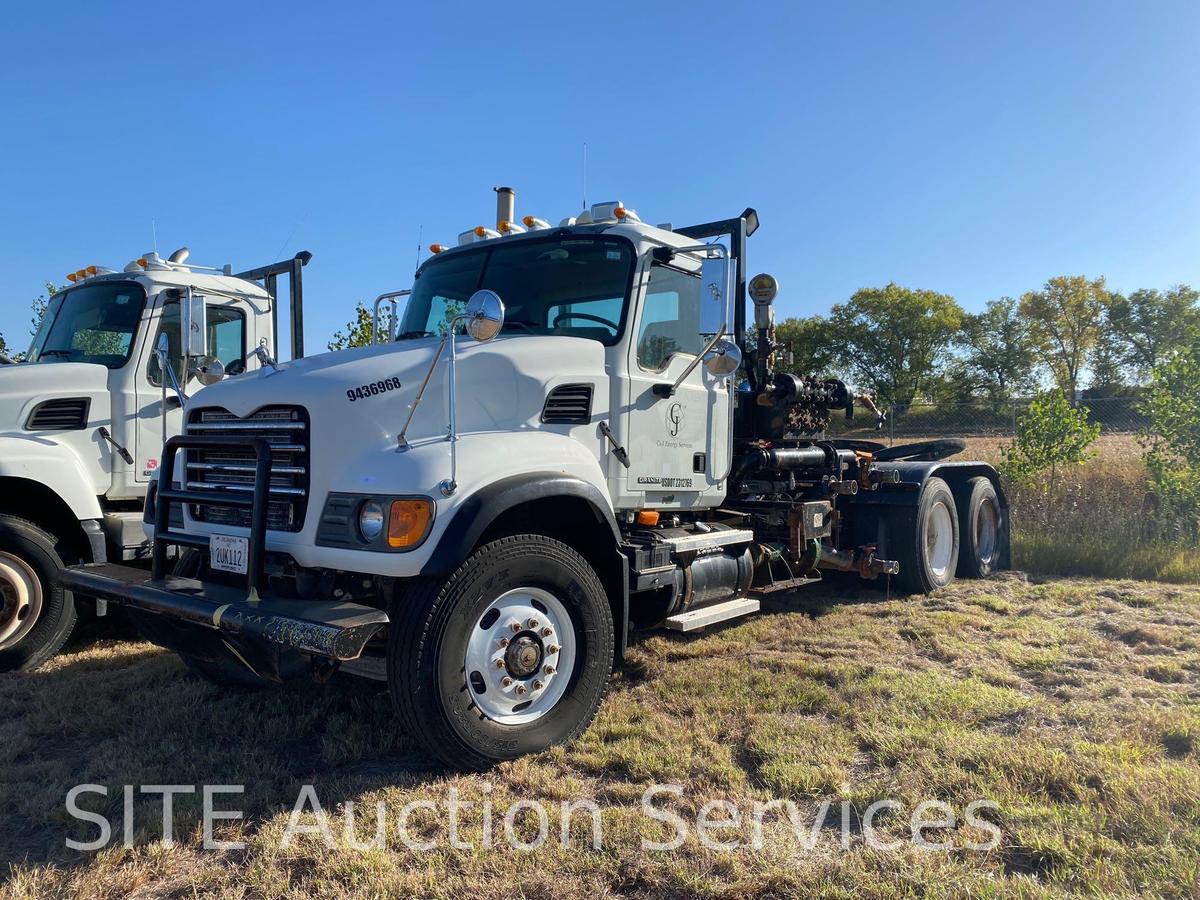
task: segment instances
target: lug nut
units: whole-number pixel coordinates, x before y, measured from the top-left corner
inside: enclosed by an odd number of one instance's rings
[[[505,659],[499,657],[496,661],[496,668],[502,669],[506,667]]]
[[[557,645],[550,645],[547,649],[547,654],[551,655],[556,654],[560,651],[560,647]]]
[[[512,685],[513,681],[511,677],[505,676],[501,682],[501,686],[506,688]]]
[[[539,624],[535,618],[530,618],[527,624],[529,629],[533,630],[537,628]]]
[[[514,633],[520,632],[522,625],[518,622],[514,622],[511,624],[511,628]]]
[[[539,681],[535,681],[533,686],[535,690],[542,690],[544,686],[543,682]]]
[[[547,626],[542,628],[541,633],[542,637],[548,637],[554,632],[551,628]]]
[[[523,695],[527,689],[524,684],[518,684],[516,687],[516,693],[519,695]]]
[[[544,668],[544,674],[548,676],[554,674],[556,670],[555,670],[554,666],[550,665],[546,665]]]
[[[505,637],[499,638],[499,646],[502,648],[506,648],[509,644],[509,639]]]

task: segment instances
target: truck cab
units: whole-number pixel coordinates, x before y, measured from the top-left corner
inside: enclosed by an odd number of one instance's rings
[[[168,440],[145,514],[154,560],[148,574],[104,566],[73,567],[66,578],[77,591],[127,605],[149,639],[177,651],[194,671],[221,685],[281,680],[306,669],[323,678],[337,668],[388,681],[397,714],[430,754],[455,767],[478,769],[573,738],[589,723],[632,634],[660,628],[689,632],[757,611],[762,593],[819,584],[824,573],[891,578],[905,591],[937,591],[959,574],[978,578],[1006,563],[1007,506],[992,468],[871,443],[828,441],[822,432],[831,412],[852,414],[856,395],[838,379],[776,372],[772,279],[755,277],[753,335],[747,319],[746,247],[759,222],[755,212],[686,228],[648,225],[621,202],[598,204],[555,225],[530,215],[517,225],[512,191],[499,188],[496,226],[464,230],[454,248],[433,244],[410,289],[387,292],[377,301],[374,346],[300,359],[215,385],[186,405],[183,435]],[[167,548],[184,548],[178,564],[168,567]]]
[[[67,285],[52,296],[29,349],[22,362],[0,368],[0,671],[35,666],[61,647],[75,621],[74,598],[57,584],[61,565],[81,561],[126,563],[149,559],[149,544],[142,527],[142,503],[158,466],[163,442],[181,430],[184,400],[216,377],[236,376],[261,365],[252,349],[275,341],[274,279],[282,272],[299,271],[303,258],[244,274],[189,264],[186,248],[164,259],[153,253],[143,254],[119,271],[93,265],[69,274]]]

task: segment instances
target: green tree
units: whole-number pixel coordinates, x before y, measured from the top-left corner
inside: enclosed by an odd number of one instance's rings
[[[1004,402],[1032,390],[1035,380],[1036,353],[1028,321],[1020,314],[1017,301],[1009,296],[988,302],[983,313],[964,314],[958,340],[963,354],[963,368],[973,387],[987,397],[995,411]]]
[[[1200,332],[1193,332],[1189,342],[1171,353],[1152,370],[1150,384],[1141,408],[1150,422],[1142,437],[1147,446],[1146,461],[1162,511],[1168,514],[1168,522],[1178,529],[1181,525],[1193,539],[1200,527],[1200,389]]]
[[[1047,281],[1042,290],[1027,292],[1020,301],[1019,312],[1028,321],[1032,340],[1040,358],[1050,371],[1058,387],[1072,401],[1080,387],[1081,373],[1100,335],[1102,316],[1109,297],[1103,277],[1090,282],[1085,276],[1057,276]]]
[[[1096,454],[1089,448],[1100,435],[1100,425],[1090,423],[1087,409],[1072,407],[1061,390],[1053,390],[1037,396],[1018,420],[1017,433],[1011,444],[1001,450],[1002,460],[999,467],[1002,474],[1018,483],[1036,481],[1049,474],[1049,484],[1053,484],[1058,468],[1073,465],[1080,465]]]
[[[1178,285],[1161,292],[1153,289],[1142,289],[1132,292],[1128,297],[1112,295],[1106,313],[1107,330],[1118,344],[1120,360],[1144,379],[1175,350],[1186,345],[1191,334],[1200,327],[1200,293],[1186,285]]]
[[[344,330],[335,331],[333,338],[327,345],[330,351],[370,346],[373,342],[373,318],[372,311],[368,309],[364,303],[360,301],[356,306],[353,319],[349,322]],[[386,320],[381,312],[382,324],[386,326]]]
[[[1091,375],[1088,389],[1083,393],[1090,398],[1110,398],[1122,395],[1126,389],[1126,368],[1123,363],[1120,345],[1107,334],[1103,334],[1090,355],[1089,364]]]
[[[828,320],[821,316],[815,315],[807,318],[789,318],[776,325],[776,341],[781,346],[777,355],[777,370],[804,375],[822,376],[834,374],[839,368],[838,352],[831,336]]]
[[[859,386],[871,390],[881,399],[905,405],[933,382],[945,354],[960,328],[963,312],[952,297],[932,291],[906,288],[890,283],[882,288],[867,288],[857,291],[847,303],[834,306],[828,323],[833,347],[840,352],[848,372],[860,382]]]

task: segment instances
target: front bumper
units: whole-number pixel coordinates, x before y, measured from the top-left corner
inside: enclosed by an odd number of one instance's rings
[[[240,645],[264,643],[278,648],[344,661],[358,658],[367,644],[389,621],[384,611],[355,603],[298,600],[268,597],[248,598],[244,589],[179,577],[153,578],[152,573],[132,567],[109,564],[89,564],[63,570],[61,583],[78,595],[101,599],[219,636],[226,636]]]

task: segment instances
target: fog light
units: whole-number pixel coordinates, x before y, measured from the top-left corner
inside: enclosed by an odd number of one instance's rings
[[[361,534],[366,541],[372,542],[381,534],[385,521],[385,512],[382,504],[373,500],[368,500],[360,506],[358,525]]]

